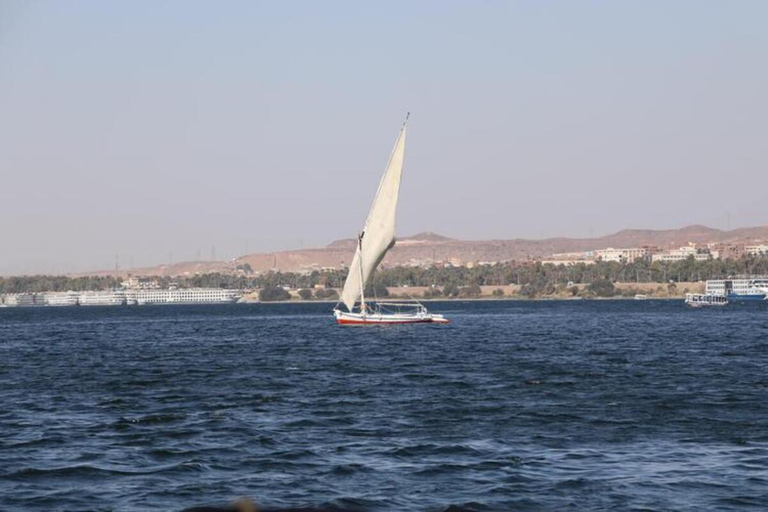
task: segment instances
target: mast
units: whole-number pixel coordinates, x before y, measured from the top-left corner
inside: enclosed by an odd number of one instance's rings
[[[361,310],[361,314],[365,315],[366,311],[366,306],[365,301],[364,290],[365,282],[363,278],[363,271],[362,266],[359,265],[360,277],[360,288],[361,304],[360,308]],[[362,241],[364,234],[364,230],[358,236],[358,249],[362,256]]]

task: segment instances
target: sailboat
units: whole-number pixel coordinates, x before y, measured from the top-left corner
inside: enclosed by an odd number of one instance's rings
[[[395,219],[404,158],[405,144],[408,116],[406,116],[391,154],[363,229],[357,236],[357,246],[339,302],[333,311],[338,324],[360,325],[424,323],[447,323],[445,316],[430,313],[424,305],[415,300],[411,302],[376,302],[368,304],[365,297],[365,288],[371,281],[374,272],[386,254],[395,244]],[[342,303],[347,311],[341,308]]]

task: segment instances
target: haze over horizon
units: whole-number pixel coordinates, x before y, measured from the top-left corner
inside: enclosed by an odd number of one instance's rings
[[[186,260],[234,257],[245,253],[316,246],[352,236],[362,224],[405,111],[412,112],[397,228],[402,237],[427,230],[458,239],[597,237],[627,228],[666,229],[698,224],[724,229],[766,224],[768,134],[768,33],[764,27],[768,6],[765,2],[520,3],[390,2],[374,5],[351,2],[207,3],[4,2],[0,1],[0,228],[0,274],[84,271],[114,267],[116,253],[122,266],[141,267]]]

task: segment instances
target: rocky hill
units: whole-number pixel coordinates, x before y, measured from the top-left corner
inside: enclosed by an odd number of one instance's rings
[[[555,238],[536,240],[523,239],[470,241],[453,239],[429,232],[400,239],[384,260],[384,266],[409,265],[428,265],[436,261],[448,261],[460,264],[472,262],[523,261],[548,257],[554,253],[586,251],[612,247],[656,246],[662,248],[674,248],[691,242],[701,244],[711,243],[750,244],[768,241],[768,226],[743,228],[727,231],[701,226],[689,226],[680,229],[660,230],[627,229],[607,236],[595,238]],[[273,269],[284,271],[298,271],[342,266],[350,264],[357,242],[353,239],[336,240],[325,247],[244,255],[230,262],[191,262],[134,270],[135,275],[185,275],[209,272],[233,272],[238,265],[248,264],[255,272]]]

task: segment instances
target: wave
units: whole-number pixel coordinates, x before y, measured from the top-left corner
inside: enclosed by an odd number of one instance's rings
[[[178,469],[191,469],[195,470],[200,469],[200,465],[192,463],[184,463],[141,470],[139,469],[125,469],[107,468],[88,465],[79,465],[67,466],[56,468],[24,468],[11,473],[5,478],[14,479],[32,479],[66,477],[126,476],[143,475],[147,475],[172,471]]]

